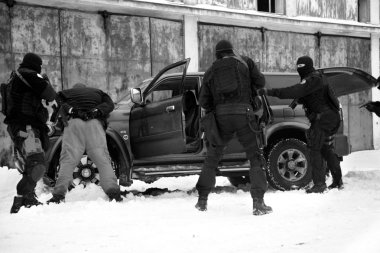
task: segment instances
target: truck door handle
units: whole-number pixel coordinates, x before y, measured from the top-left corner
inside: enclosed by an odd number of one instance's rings
[[[167,113],[174,111],[175,111],[175,106],[173,105],[166,107],[166,112],[169,112]]]

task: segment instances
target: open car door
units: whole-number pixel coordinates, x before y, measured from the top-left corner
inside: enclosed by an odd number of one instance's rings
[[[319,69],[322,73],[326,75],[329,83],[334,90],[336,96],[338,97],[358,92],[368,90],[376,86],[376,81],[377,81],[374,77],[367,73],[359,69],[347,67],[333,67],[329,68]]]
[[[185,135],[182,124],[182,111],[183,113],[182,96],[183,86],[188,66],[190,59],[186,59],[170,65],[166,67],[157,74],[143,92],[141,104],[135,104],[132,109],[130,115],[130,128],[131,144],[135,158],[142,159],[155,156],[183,153],[186,149]],[[159,78],[172,69],[183,66],[183,70],[182,79],[179,79],[178,82],[167,81],[165,77]]]

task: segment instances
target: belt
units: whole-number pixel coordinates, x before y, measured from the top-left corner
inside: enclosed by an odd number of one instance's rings
[[[220,104],[216,106],[216,111],[215,109],[216,115],[222,115],[241,114],[247,114],[247,112],[253,112],[253,108],[251,105],[247,104],[233,104],[227,103],[229,104]]]

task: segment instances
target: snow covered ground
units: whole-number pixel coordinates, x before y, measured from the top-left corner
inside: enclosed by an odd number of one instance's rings
[[[341,165],[344,173],[345,190],[332,190],[325,194],[306,194],[302,191],[283,192],[270,190],[265,197],[265,202],[273,207],[274,213],[263,216],[253,216],[250,197],[248,192],[241,190],[234,191],[226,179],[222,177],[217,178],[217,185],[222,189],[220,193],[212,193],[209,198],[209,207],[207,212],[199,212],[194,208],[197,198],[196,192],[188,193],[194,186],[198,177],[163,178],[150,185],[137,181],[128,189],[142,192],[153,187],[179,191],[153,196],[128,194],[123,203],[108,202],[107,197],[99,187],[94,185],[84,188],[78,187],[67,194],[66,203],[55,205],[45,205],[28,209],[22,208],[18,214],[10,215],[9,211],[15,192],[15,186],[20,177],[17,171],[0,168],[0,252],[55,252],[134,252],[138,253],[149,252],[161,253],[178,252],[231,252],[235,253],[244,252],[273,252],[290,253],[303,252],[380,253],[380,150],[356,152],[347,157]],[[46,189],[40,183],[36,192],[40,201],[45,202],[51,197],[51,189]]]

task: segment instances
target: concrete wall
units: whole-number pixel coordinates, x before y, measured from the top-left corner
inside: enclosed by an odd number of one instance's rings
[[[297,16],[306,16],[326,18],[334,19],[353,20],[357,21],[358,17],[358,0],[296,0],[297,8]]]
[[[75,83],[80,82],[99,88],[109,93],[114,100],[121,93],[127,91],[130,87],[134,87],[143,80],[155,74],[165,66],[184,57],[182,20],[168,20],[157,18],[120,15],[110,15],[105,18],[97,13],[22,5],[18,5],[8,8],[5,3],[0,2],[0,81],[6,81],[11,71],[18,67],[25,53],[34,52],[40,55],[43,60],[43,73],[47,73],[55,89],[59,90],[72,87]],[[4,117],[0,112],[0,163],[5,164],[9,157],[11,141],[6,131],[6,125],[2,124]]]

